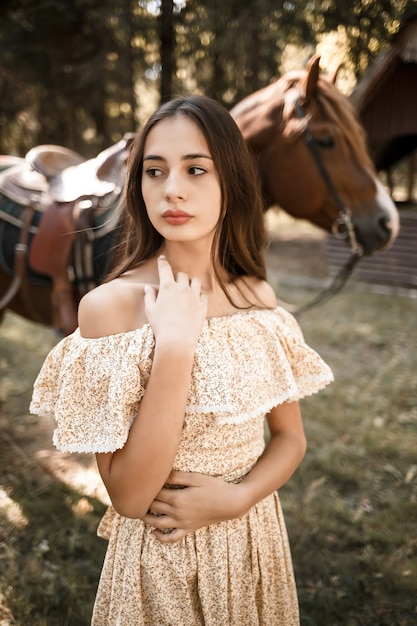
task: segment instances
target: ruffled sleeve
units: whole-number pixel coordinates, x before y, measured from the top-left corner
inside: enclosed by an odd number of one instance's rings
[[[288,361],[288,387],[295,389],[288,399],[297,400],[317,392],[334,380],[331,369],[318,353],[305,342],[301,328],[292,314],[278,306],[271,319],[266,322],[266,327],[271,329],[275,336],[276,353],[275,362],[275,370],[279,380],[278,371],[282,370],[281,351]]]
[[[31,413],[54,417],[57,422],[52,441],[59,450],[69,452],[112,452],[123,446],[127,439],[131,424],[135,417],[149,377],[154,341],[151,328],[147,325],[136,331],[98,338],[83,338],[78,330],[58,343],[47,356],[35,382],[30,408]]]
[[[333,380],[331,369],[315,351],[305,343],[302,332],[295,318],[283,308],[239,313],[229,317],[212,318],[204,329],[197,348],[194,366],[194,374],[190,391],[188,411],[195,414],[215,414],[219,424],[243,423],[269,411],[274,407],[288,401],[295,401],[318,391]]]

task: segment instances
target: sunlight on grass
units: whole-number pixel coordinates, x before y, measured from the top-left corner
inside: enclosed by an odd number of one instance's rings
[[[335,382],[322,393],[303,400],[302,405],[309,447],[305,460],[281,494],[292,544],[304,624],[346,624],[348,615],[354,624],[412,624],[417,610],[415,583],[417,576],[417,538],[414,527],[417,498],[417,479],[415,446],[417,430],[417,372],[416,335],[417,304],[415,300],[358,293],[351,288],[329,303],[302,316],[299,320],[308,342],[319,351],[335,372]]]
[[[24,528],[28,524],[28,520],[18,503],[14,502],[7,494],[4,490],[0,488],[0,515],[4,516],[7,521],[12,524],[17,528]]]

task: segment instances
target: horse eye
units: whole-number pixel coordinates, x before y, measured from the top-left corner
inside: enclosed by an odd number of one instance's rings
[[[316,139],[317,144],[321,147],[327,149],[336,147],[335,146],[335,142],[333,137],[331,136],[323,136]]]

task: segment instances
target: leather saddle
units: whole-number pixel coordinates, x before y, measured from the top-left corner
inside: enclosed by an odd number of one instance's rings
[[[82,197],[103,197],[117,190],[121,183],[121,174],[125,158],[124,152],[136,136],[132,133],[127,133],[118,143],[103,151],[94,158],[86,160],[78,153],[70,149],[55,145],[40,145],[33,148],[27,153],[24,160],[17,158],[17,164],[0,172],[0,191],[20,204],[27,205],[35,199],[40,200],[46,193],[50,200],[59,203],[73,202]]]
[[[67,335],[77,327],[76,306],[78,300],[69,274],[76,231],[86,228],[93,220],[93,216],[85,213],[103,210],[108,207],[111,199],[120,194],[123,184],[125,163],[130,145],[135,135],[129,132],[119,142],[100,153],[93,159],[86,160],[79,154],[69,149],[53,145],[42,145],[32,148],[19,163],[0,172],[0,192],[16,203],[27,207],[27,211],[41,211],[42,215],[37,232],[34,236],[29,251],[28,261],[34,270],[51,277],[53,285],[52,301],[55,326]],[[22,233],[22,239],[27,239],[27,235]]]

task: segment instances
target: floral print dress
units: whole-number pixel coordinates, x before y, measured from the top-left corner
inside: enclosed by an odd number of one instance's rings
[[[140,520],[122,517],[110,505],[99,527],[98,534],[109,541],[96,598],[92,620],[94,626],[290,626],[299,625],[298,604],[288,539],[278,494],[274,493],[257,504],[243,517],[202,528],[173,544],[162,544],[153,536],[151,528]],[[297,400],[321,389],[333,379],[330,368],[305,342],[297,322],[284,308],[252,310],[206,320],[196,349],[181,440],[173,469],[220,476],[227,481],[239,481],[248,473],[264,450],[264,415],[280,403]],[[98,453],[114,451],[124,445],[146,387],[152,364],[154,337],[151,327],[146,324],[141,329],[99,338],[83,338],[78,330],[58,343],[48,355],[36,381],[30,409],[33,413],[53,416],[57,422],[53,442],[61,451]]]

